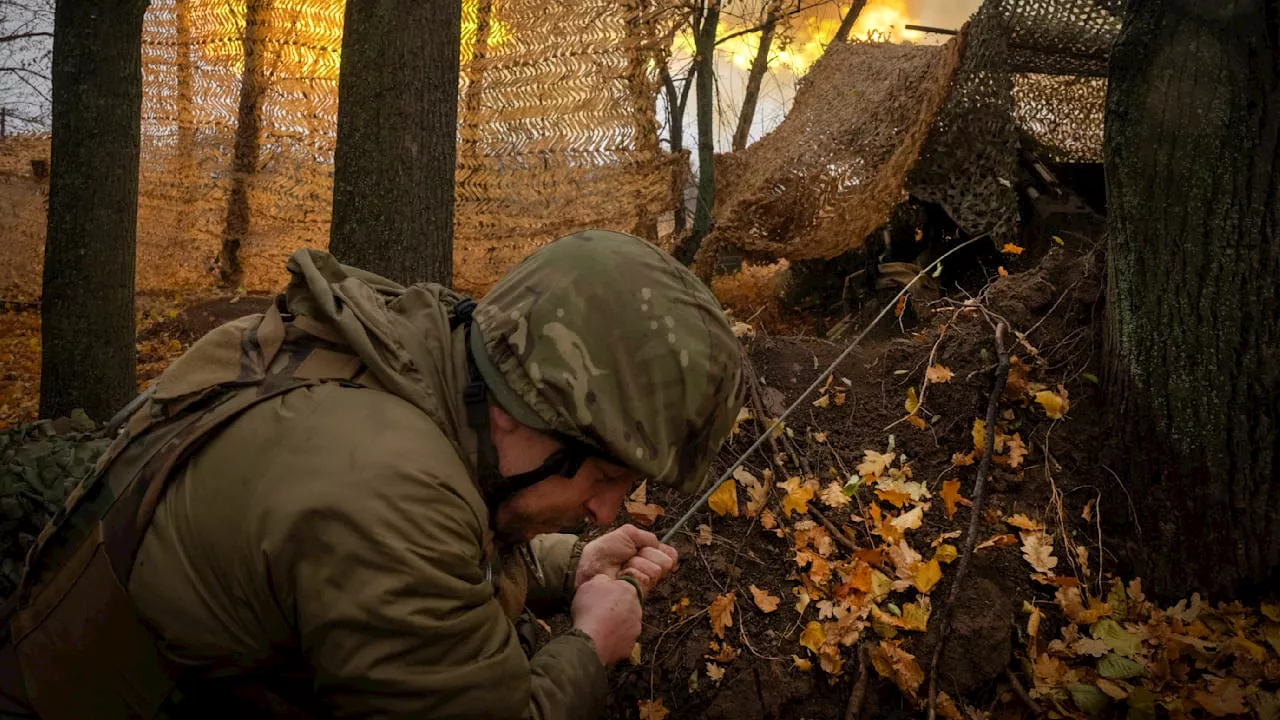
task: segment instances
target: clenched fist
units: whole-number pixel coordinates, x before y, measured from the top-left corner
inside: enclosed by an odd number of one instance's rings
[[[629,657],[633,647],[642,630],[642,609],[633,587],[628,583],[603,574],[598,574],[582,583],[575,593],[571,608],[571,615],[574,627],[582,630],[593,640],[600,662],[606,666]]]
[[[656,535],[627,524],[588,543],[583,549],[575,578],[575,588],[579,588],[590,579],[598,575],[604,575],[610,578],[629,576],[635,579],[646,594],[666,575],[674,571],[678,565],[678,553],[674,547],[660,543]]]

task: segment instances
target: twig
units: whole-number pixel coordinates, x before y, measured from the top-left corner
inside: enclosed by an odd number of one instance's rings
[[[840,529],[836,526],[828,519],[817,508],[810,506],[808,509],[810,515],[821,523],[835,539],[852,552],[857,552],[858,549],[855,543]]]
[[[1010,683],[1014,691],[1032,713],[1037,717],[1043,717],[1042,711],[1038,705],[1029,695],[1024,687],[1015,674],[1008,668],[1006,668],[1006,676]]]
[[[869,676],[865,645],[859,643],[858,651],[859,672],[847,704],[845,713],[844,720],[857,720],[861,715],[866,698]]]
[[[1009,370],[1009,353],[1004,343],[1005,322],[999,322],[995,331],[998,360],[995,379],[986,412],[986,427],[984,451],[977,473],[968,532],[957,572],[953,580],[940,616],[939,632],[929,669],[928,720],[936,720],[937,670],[946,640],[950,632],[951,614],[973,554],[984,502],[985,481],[989,471],[994,450],[995,428],[1000,398],[1004,392]]]

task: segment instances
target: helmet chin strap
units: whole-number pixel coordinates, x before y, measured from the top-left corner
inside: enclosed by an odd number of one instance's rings
[[[471,311],[474,307],[473,301],[465,300],[454,309],[457,321],[465,324],[465,341],[469,379],[464,392],[464,399],[468,424],[477,435],[478,474],[482,491],[490,513],[490,523],[496,522],[497,510],[500,504],[524,489],[553,476],[574,477],[590,454],[579,442],[567,437],[556,437],[563,445],[553,452],[537,467],[528,471],[508,476],[501,475],[496,448],[492,439],[489,417],[488,391],[472,354],[470,338],[474,325],[471,319]]]

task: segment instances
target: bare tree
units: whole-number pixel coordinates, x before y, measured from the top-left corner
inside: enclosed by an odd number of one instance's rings
[[[54,4],[53,0],[0,0],[0,108],[4,108],[7,131],[48,129],[50,112],[50,71],[52,55]]]

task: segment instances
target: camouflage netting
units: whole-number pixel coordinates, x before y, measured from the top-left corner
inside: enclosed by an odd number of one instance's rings
[[[91,474],[95,462],[109,444],[109,439],[81,411],[75,411],[69,418],[13,426],[0,432],[0,599],[8,597],[17,588],[27,552],[44,526],[83,477]]]
[[[1050,160],[1100,162],[1107,59],[1111,42],[1119,31],[1118,0],[987,0],[957,36],[940,46],[905,46],[872,42],[830,47],[802,80],[790,114],[773,132],[744,150],[718,158],[714,231],[699,250],[698,265],[705,277],[719,248],[730,246],[754,256],[795,260],[829,258],[861,246],[868,233],[882,225],[907,194],[941,205],[967,234],[991,233],[999,242],[1016,231],[1017,209],[1014,186],[1019,131],[1027,134]]]
[[[240,251],[247,288],[272,290],[285,280],[282,261],[298,246],[327,247],[337,115],[337,87],[344,3],[340,0],[152,0],[145,18],[137,281],[139,290],[210,286],[217,280],[215,262],[228,226],[228,199],[237,183],[248,196],[249,226]],[[677,159],[659,150],[655,112],[658,63],[665,61],[677,18],[674,0],[569,0],[464,0],[459,91],[455,285],[475,293],[491,283],[514,260],[545,240],[591,225],[641,232],[656,239],[655,223],[673,208],[672,179]],[[33,296],[39,293],[37,272],[34,286],[4,290],[8,295]],[[39,264],[39,247],[24,250],[22,260]]]

